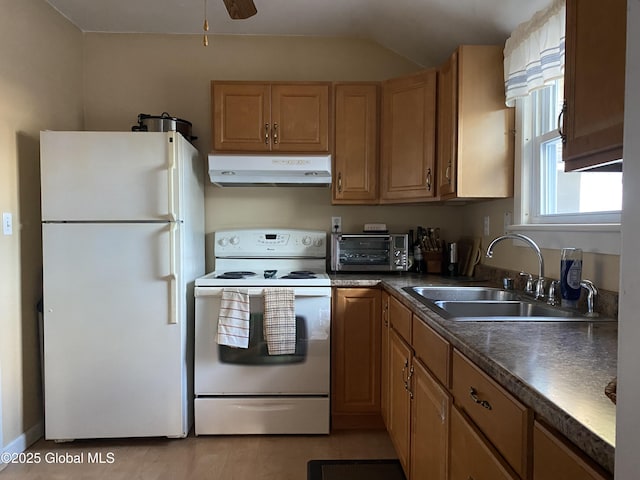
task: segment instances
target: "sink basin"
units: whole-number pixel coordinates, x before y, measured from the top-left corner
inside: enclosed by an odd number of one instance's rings
[[[495,300],[499,301],[518,300],[519,296],[514,292],[502,290],[497,288],[470,286],[420,286],[418,287],[409,287],[405,288],[410,294],[430,300],[435,301],[484,301]]]
[[[464,319],[480,317],[516,317],[520,319],[524,317],[535,317],[539,321],[545,318],[551,321],[557,321],[558,317],[565,319],[575,318],[578,314],[570,311],[562,310],[541,304],[525,301],[433,301],[435,305],[446,312],[446,316],[464,320]]]
[[[533,321],[537,322],[578,321],[586,322],[601,321],[615,321],[615,319],[600,317],[587,317],[576,311],[548,305],[542,302],[522,297],[515,292],[502,290],[497,288],[473,286],[415,286],[403,288],[405,291],[445,319],[457,321]]]

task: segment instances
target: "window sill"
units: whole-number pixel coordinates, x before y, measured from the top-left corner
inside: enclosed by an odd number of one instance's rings
[[[620,223],[614,224],[529,224],[511,225],[506,231],[513,233],[519,233],[529,236],[542,248],[551,249],[560,249],[566,247],[573,247],[580,248],[585,252],[615,255],[620,255],[621,245],[621,234]]]

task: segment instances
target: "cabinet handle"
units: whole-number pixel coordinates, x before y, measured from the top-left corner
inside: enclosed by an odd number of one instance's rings
[[[567,139],[564,131],[562,122],[564,114],[566,113],[567,107],[567,102],[565,99],[563,102],[562,108],[558,116],[557,124],[558,128],[558,132],[562,140],[562,145],[566,144]]]
[[[274,144],[278,144],[279,143],[278,132],[278,124],[276,123],[274,123],[274,129],[273,138]]]
[[[432,181],[432,175],[430,167],[427,171],[426,180],[426,186],[428,191],[431,191]]]
[[[411,380],[413,376],[414,371],[414,367],[412,364],[409,370],[409,374],[407,380],[407,389],[409,393],[410,399],[412,399],[414,398],[414,394],[411,388]]]
[[[338,174],[338,192],[341,193],[342,193],[342,175],[340,171]]]
[[[268,145],[269,143],[269,123],[265,123],[265,144]]]
[[[408,359],[405,359],[401,374],[404,385],[405,390],[409,390],[408,385],[408,378],[410,377],[405,378],[405,373],[408,368]]]
[[[451,184],[451,160],[450,162],[449,160],[448,165],[445,171],[445,177],[447,180],[448,184]]]
[[[478,397],[477,392],[474,387],[470,387],[470,391],[469,393],[474,402],[485,408],[489,410],[493,410],[491,405],[488,401],[484,400],[482,400]]]

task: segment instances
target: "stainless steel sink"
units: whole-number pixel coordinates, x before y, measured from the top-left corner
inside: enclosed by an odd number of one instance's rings
[[[586,322],[601,321],[615,321],[615,319],[600,317],[587,317],[577,311],[548,305],[542,302],[527,298],[519,295],[515,292],[501,290],[496,288],[472,286],[416,286],[403,289],[426,306],[444,318],[456,321],[533,321],[537,322],[578,321]]]
[[[418,286],[416,287],[408,287],[404,289],[414,295],[433,301],[484,301],[495,300],[499,301],[518,300],[519,296],[514,292],[488,287],[466,286]]]
[[[434,301],[435,305],[446,312],[447,316],[459,319],[472,319],[478,317],[516,317],[521,320],[524,317],[534,317],[538,321],[546,319],[550,321],[557,321],[559,317],[563,320],[579,317],[577,313],[548,306],[543,304],[525,301]]]

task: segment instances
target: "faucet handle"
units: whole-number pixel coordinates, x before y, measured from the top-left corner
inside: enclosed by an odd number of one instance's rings
[[[559,285],[559,281],[557,280],[552,280],[549,285],[547,303],[550,305],[555,306],[557,303],[557,288]]]
[[[525,293],[534,293],[533,281],[533,277],[531,274],[524,272],[520,272],[519,275],[522,276],[526,277],[526,281],[525,290],[524,288]]]

